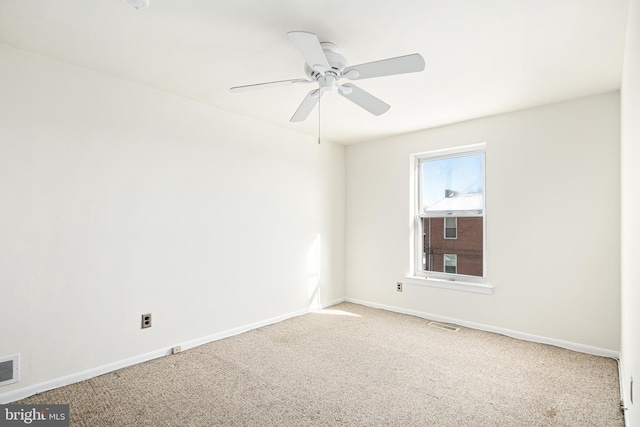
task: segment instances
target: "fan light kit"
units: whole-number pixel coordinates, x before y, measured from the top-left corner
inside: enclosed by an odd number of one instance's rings
[[[300,52],[305,60],[304,70],[308,79],[295,79],[276,81],[232,87],[230,92],[240,92],[250,90],[297,84],[318,83],[318,88],[309,92],[291,118],[289,122],[299,122],[305,120],[318,102],[322,95],[336,87],[339,94],[353,102],[364,109],[377,116],[382,114],[389,110],[390,106],[378,98],[350,83],[339,83],[340,79],[356,80],[423,71],[426,63],[420,54],[414,54],[381,60],[348,67],[345,57],[338,52],[335,44],[328,42],[320,42],[315,34],[302,31],[293,31],[288,33],[290,39]]]

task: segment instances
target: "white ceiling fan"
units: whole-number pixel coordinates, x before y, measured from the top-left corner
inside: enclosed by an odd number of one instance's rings
[[[234,92],[296,84],[318,83],[318,88],[309,92],[291,118],[290,122],[299,122],[305,120],[318,102],[322,94],[331,90],[336,87],[341,95],[373,114],[377,116],[389,111],[390,105],[350,83],[339,83],[339,79],[356,80],[423,71],[426,63],[420,54],[414,54],[381,60],[348,67],[345,57],[338,52],[335,44],[328,42],[320,42],[315,34],[302,31],[293,31],[288,33],[289,37],[305,59],[304,69],[308,79],[295,79],[276,81],[233,87],[229,91]]]

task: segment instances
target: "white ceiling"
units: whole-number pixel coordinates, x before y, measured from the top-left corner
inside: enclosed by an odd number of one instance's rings
[[[0,0],[0,43],[71,63],[248,117],[316,136],[318,131],[317,108],[303,124],[288,121],[312,85],[297,85],[233,94],[228,89],[233,86],[304,77],[302,57],[287,37],[288,30],[314,31],[321,40],[335,43],[350,65],[419,52],[426,59],[425,72],[384,77],[354,82],[392,106],[383,116],[373,116],[334,92],[323,96],[321,129],[323,138],[347,144],[619,89],[620,83],[628,0],[403,0],[373,2],[369,0],[152,0],[148,9],[135,10],[124,0]]]

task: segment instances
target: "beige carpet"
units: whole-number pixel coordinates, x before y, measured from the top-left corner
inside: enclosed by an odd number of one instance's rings
[[[431,327],[428,320],[347,303],[286,321],[25,399],[19,403],[70,403],[72,426],[213,426],[218,425],[283,426],[332,425],[362,426],[623,426],[616,360],[584,354],[464,328],[454,332]]]

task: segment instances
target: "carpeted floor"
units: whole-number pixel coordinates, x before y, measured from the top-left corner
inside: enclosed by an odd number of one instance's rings
[[[428,320],[348,303],[343,304],[205,345],[31,397],[18,403],[70,403],[71,426],[213,426],[218,425],[275,426],[622,426],[617,364],[615,360],[464,328],[454,332],[428,326]]]

